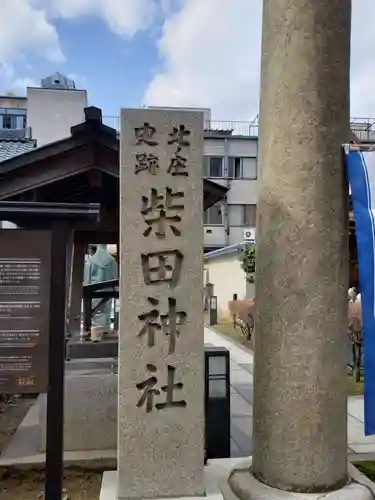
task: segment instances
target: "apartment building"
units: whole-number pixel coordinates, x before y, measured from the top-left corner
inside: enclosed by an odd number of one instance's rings
[[[84,109],[88,104],[87,91],[76,89],[74,82],[63,75],[57,73],[42,80],[40,87],[28,87],[26,96],[17,96],[10,93],[0,97],[0,162],[15,156],[25,153],[34,148],[69,137],[71,127],[85,120]],[[0,222],[0,227],[14,227],[14,225],[6,221]]]
[[[258,181],[258,116],[253,121],[245,122],[215,122],[210,120],[206,121],[204,148],[204,159],[203,172],[205,177],[224,185],[228,188],[227,196],[220,202],[208,209],[204,215],[204,235],[205,253],[219,248],[240,243],[244,241],[254,242],[256,238],[256,216]],[[363,144],[375,144],[375,119],[369,118],[352,118],[350,124],[354,141]]]
[[[87,94],[86,90],[75,89],[75,82],[60,74],[59,72],[42,80],[41,87],[28,87],[26,97],[20,97],[10,94],[0,97],[0,140],[3,144],[0,149],[0,161],[5,159],[3,155],[11,154],[12,145],[25,151],[36,146],[42,146],[69,136],[71,127],[84,121],[84,109],[88,104]],[[7,149],[3,143],[9,142]]]
[[[206,126],[204,146],[203,176],[228,188],[225,199],[208,209],[204,214],[204,237],[205,251],[209,251],[226,246],[241,242],[245,239],[253,239],[256,225],[257,188],[258,166],[257,158],[258,154],[258,142],[254,125],[236,124],[228,124],[210,122]]]

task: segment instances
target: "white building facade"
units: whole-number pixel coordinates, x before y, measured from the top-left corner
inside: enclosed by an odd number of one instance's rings
[[[69,137],[71,127],[85,121],[84,109],[88,106],[87,91],[75,89],[75,82],[58,73],[41,80],[41,87],[28,87],[26,97],[15,96],[11,93],[0,97],[0,162],[12,157],[26,152],[33,148],[38,147]],[[14,229],[15,225],[6,221],[0,221],[0,227]]]
[[[258,141],[256,136],[243,136],[231,133],[222,133],[211,130],[206,133],[204,144],[204,159],[203,172],[205,177],[228,188],[227,197],[206,211],[204,215],[204,237],[205,251],[209,251],[238,243],[250,238],[256,226],[257,187],[258,169]]]
[[[87,90],[77,90],[73,81],[58,73],[42,80],[41,87],[28,87],[26,97],[20,97],[10,94],[0,97],[0,140],[15,138],[27,140],[33,139],[38,147],[70,136],[70,128],[84,121],[84,108],[88,106]]]

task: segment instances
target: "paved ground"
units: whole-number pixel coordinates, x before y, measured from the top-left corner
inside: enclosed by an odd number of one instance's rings
[[[217,346],[225,347],[230,351],[231,369],[231,404],[232,424],[231,433],[232,441],[231,445],[233,457],[249,456],[252,451],[252,407],[253,369],[253,356],[252,352],[235,344],[211,329],[205,327],[205,342]],[[350,460],[375,460],[375,436],[364,436],[364,405],[363,396],[353,396],[348,398],[348,456]]]
[[[247,457],[252,454],[252,403],[253,381],[253,356],[252,352],[236,344],[209,328],[205,328],[205,343],[226,348],[230,351],[231,369],[231,452],[232,458]],[[37,452],[38,435],[41,431],[38,424],[38,407],[34,405],[25,418],[8,447],[0,457],[0,466],[21,464],[40,463],[44,462],[44,455]],[[350,460],[375,460],[375,436],[364,436],[364,420],[363,397],[359,396],[349,398],[348,405],[348,452]],[[114,462],[116,457],[116,450],[109,450],[105,452],[69,452],[65,453],[65,459],[72,463],[99,461]],[[81,374],[88,374],[92,368],[91,363],[87,360]],[[103,369],[113,362],[110,360],[104,360]],[[71,362],[73,368],[74,362]]]

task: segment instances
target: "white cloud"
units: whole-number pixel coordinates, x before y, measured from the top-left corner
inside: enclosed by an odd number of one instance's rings
[[[0,61],[5,61],[10,60],[20,54],[36,53],[53,61],[62,61],[63,57],[56,29],[47,19],[45,11],[32,7],[31,3],[27,0],[1,0],[0,29]]]
[[[159,42],[159,51],[165,62],[165,70],[156,75],[147,90],[144,100],[147,104],[160,105],[204,107],[211,107],[216,117],[220,119],[249,119],[257,110],[259,79],[261,16],[261,2],[245,0],[185,0],[183,8],[165,23],[162,37]]]
[[[133,37],[138,31],[145,30],[151,27],[159,12],[160,1],[164,3],[166,0],[64,0],[34,0],[35,4],[42,6],[47,10],[48,14],[54,18],[60,18],[71,19],[86,15],[96,16],[103,19],[103,20],[114,34],[125,37]]]
[[[351,79],[351,112],[352,116],[361,117],[375,117],[375,54],[374,50],[375,44],[375,17],[373,0],[354,0],[353,5],[352,36]]]
[[[38,82],[31,78],[27,76],[17,76],[12,65],[6,62],[2,62],[4,63],[0,63],[0,94],[4,94],[8,92],[14,93],[17,95],[25,95],[27,87],[38,86]]]
[[[170,3],[177,0],[1,0],[0,31],[0,66],[0,88],[4,90],[9,87],[16,90],[20,89],[23,84],[36,84],[33,80],[28,77],[14,74],[14,62],[23,57],[34,56],[42,57],[54,62],[63,62],[64,58],[57,30],[54,22],[58,19],[71,19],[83,16],[94,16],[102,19],[114,34],[124,37],[133,37],[138,31],[149,29],[160,16],[165,16],[170,8]],[[23,66],[27,69],[27,60]]]
[[[144,97],[144,103],[150,105],[212,107],[214,118],[225,120],[241,120],[252,119],[258,112],[260,63],[261,18],[262,0],[184,0],[182,9],[168,19],[164,26],[158,48],[164,67],[150,83]],[[373,0],[354,0],[353,5],[352,53],[352,92],[351,102],[352,116],[375,116],[375,16],[373,12]]]

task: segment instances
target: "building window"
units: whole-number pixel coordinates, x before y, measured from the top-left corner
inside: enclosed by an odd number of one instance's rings
[[[223,225],[223,207],[221,203],[217,203],[204,211],[204,225]]]
[[[246,157],[242,159],[242,178],[247,179],[256,179],[257,177],[257,158]]]
[[[238,205],[232,204],[234,205],[228,205],[228,222],[229,226],[246,227],[256,227],[256,205]]]
[[[0,129],[9,129],[18,130],[26,128],[26,109],[20,109],[0,108]]]
[[[236,179],[257,179],[257,159],[252,157],[228,157],[228,177]]]
[[[237,179],[241,178],[242,174],[241,170],[241,158],[239,157],[229,157],[228,160],[228,177]]]
[[[223,157],[217,156],[213,156],[209,157],[205,157],[204,160],[204,176],[207,177],[214,177],[218,178],[223,177]]]

